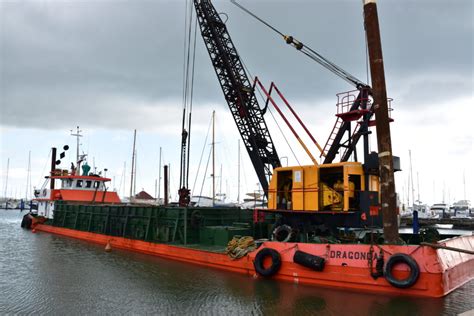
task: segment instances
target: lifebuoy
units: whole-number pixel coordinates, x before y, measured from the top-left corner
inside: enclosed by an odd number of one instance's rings
[[[294,233],[291,227],[287,225],[281,225],[277,227],[273,230],[272,236],[274,241],[275,240],[281,242],[286,242],[290,241],[293,237]]]
[[[278,272],[281,267],[281,258],[280,254],[276,250],[269,248],[264,248],[258,252],[255,258],[254,262],[254,266],[257,273],[262,276],[267,277],[272,276]],[[272,265],[266,268],[264,266],[264,261],[266,257],[271,257]]]
[[[411,256],[402,253],[398,253],[391,256],[388,261],[385,268],[385,277],[388,282],[393,286],[399,288],[408,288],[414,285],[417,281],[419,277],[420,271],[419,266],[415,260]],[[398,279],[394,277],[392,273],[395,265],[400,264],[398,263],[403,263],[407,265],[410,269],[410,273],[408,277],[404,279]]]

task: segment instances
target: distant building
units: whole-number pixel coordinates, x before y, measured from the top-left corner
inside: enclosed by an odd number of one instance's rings
[[[134,199],[139,200],[155,200],[152,196],[143,190],[142,190],[134,196]]]

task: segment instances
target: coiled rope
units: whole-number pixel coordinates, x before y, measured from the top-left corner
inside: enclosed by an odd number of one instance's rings
[[[244,236],[242,237],[238,236],[234,236],[232,240],[230,241],[229,242],[226,248],[226,253],[230,258],[234,260],[239,259],[246,255],[250,252],[256,249],[256,245],[254,240],[253,237],[249,236]]]

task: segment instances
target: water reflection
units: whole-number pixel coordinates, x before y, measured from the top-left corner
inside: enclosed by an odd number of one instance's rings
[[[442,299],[410,298],[342,291],[298,285],[267,280],[256,280],[251,277],[129,252],[114,250],[107,254],[101,246],[44,233],[32,233],[20,229],[20,215],[15,211],[0,211],[0,314],[10,313],[59,314],[148,314],[237,314],[356,315],[424,315],[456,314],[473,308],[474,281]]]

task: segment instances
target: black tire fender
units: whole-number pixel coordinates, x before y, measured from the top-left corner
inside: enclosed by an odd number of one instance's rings
[[[398,253],[391,256],[387,262],[385,269],[385,277],[388,282],[393,286],[399,288],[408,288],[414,285],[417,281],[419,277],[420,273],[419,265],[417,263],[412,257],[406,254]],[[400,264],[398,263],[403,263],[407,265],[410,269],[410,273],[408,277],[404,279],[398,279],[394,277],[392,273],[395,265]]]
[[[281,258],[280,254],[276,250],[269,248],[264,248],[258,252],[255,258],[254,263],[254,267],[257,273],[262,276],[266,277],[270,277],[274,275],[278,272],[281,267]],[[266,257],[271,257],[272,263],[270,267],[266,268],[264,266],[264,261]]]
[[[30,213],[24,215],[21,223],[21,227],[27,229],[31,229],[32,222],[32,218],[30,214]]]

